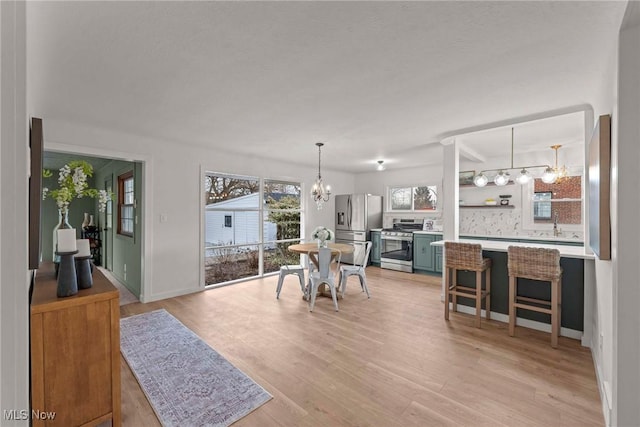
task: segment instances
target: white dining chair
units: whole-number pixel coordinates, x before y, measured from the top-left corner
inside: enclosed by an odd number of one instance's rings
[[[287,275],[292,274],[297,276],[300,283],[300,289],[302,293],[306,298],[306,289],[304,283],[304,273],[305,267],[301,264],[292,264],[288,265],[284,265],[280,266],[280,274],[278,278],[278,285],[276,288],[276,299],[280,299],[280,291],[282,291],[282,284],[284,283],[284,279]],[[283,250],[278,245],[277,249],[283,259],[286,259],[286,256]]]
[[[354,275],[358,276],[362,290],[362,291],[366,292],[368,298],[370,298],[370,294],[368,288],[366,278],[366,269],[372,245],[372,241],[367,241],[365,244],[365,254],[363,259],[358,264],[350,265],[344,265],[340,266],[340,286],[342,298],[343,296],[344,298],[348,277]]]
[[[304,276],[304,272],[305,268],[303,265],[282,265],[280,269],[279,277],[276,292],[276,297],[278,300],[282,287],[285,276],[292,274],[293,275],[297,275],[299,279],[301,291],[305,294]]]
[[[338,311],[337,294],[336,290],[335,275],[331,268],[332,259],[336,261],[336,271],[339,271],[341,258],[341,253],[339,250],[337,257],[333,258],[332,253],[332,249],[328,248],[320,248],[318,251],[318,271],[310,271],[309,275],[310,289],[309,311],[313,311],[319,286],[323,283],[329,287],[336,312]]]

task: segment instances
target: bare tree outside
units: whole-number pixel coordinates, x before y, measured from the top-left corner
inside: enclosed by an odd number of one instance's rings
[[[255,193],[259,191],[259,180],[251,179],[242,179],[233,177],[229,177],[221,175],[205,175],[205,189],[207,205]]]

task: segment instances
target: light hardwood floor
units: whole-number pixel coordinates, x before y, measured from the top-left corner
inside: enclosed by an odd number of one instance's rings
[[[508,324],[483,319],[482,329],[475,329],[471,315],[452,313],[449,322],[444,321],[439,277],[402,273],[371,267],[367,270],[371,299],[361,292],[356,278],[351,277],[345,298],[339,301],[340,311],[335,313],[330,298],[318,298],[314,312],[310,313],[301,296],[297,277],[286,277],[280,300],[275,299],[276,276],[147,304],[135,303],[120,307],[123,317],[160,308],[166,309],[236,366],[271,393],[275,397],[233,426],[578,426],[600,426],[604,423],[591,354],[575,340],[560,337],[558,350],[551,349],[549,334],[518,327],[515,338],[508,337]],[[147,426],[160,425],[126,363],[122,360],[122,417],[124,426]]]

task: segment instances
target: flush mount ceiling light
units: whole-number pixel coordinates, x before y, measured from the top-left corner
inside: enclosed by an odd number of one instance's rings
[[[329,185],[324,186],[321,174],[321,148],[324,144],[319,142],[315,144],[318,148],[318,175],[316,180],[312,187],[311,192],[312,199],[316,202],[317,208],[318,210],[322,209],[323,204],[328,201],[331,194],[331,189]]]
[[[532,177],[530,173],[527,169],[538,168],[546,168],[542,176],[542,180],[545,182],[545,175],[549,169],[552,173],[554,169],[547,165],[535,165],[514,167],[513,163],[514,141],[514,129],[512,126],[511,131],[511,166],[507,168],[491,169],[479,171],[481,172],[473,178],[473,183],[478,187],[484,187],[490,181],[485,172],[498,172],[492,181],[498,186],[503,186],[508,184],[511,178],[509,170],[515,170],[520,169],[520,171],[514,180],[519,184],[524,185],[531,181]],[[556,164],[557,162],[557,153],[556,155]],[[552,182],[555,182],[555,176],[554,178]]]
[[[385,160],[378,160],[377,162],[378,164],[377,169],[378,171],[382,171],[385,170],[384,161]]]

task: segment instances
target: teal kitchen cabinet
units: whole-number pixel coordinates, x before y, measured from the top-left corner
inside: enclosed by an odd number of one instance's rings
[[[432,249],[436,250],[435,251],[435,267],[434,265],[435,272],[442,273],[443,269],[443,247],[436,247]]]
[[[415,272],[442,272],[442,251],[437,251],[438,248],[431,246],[431,243],[442,239],[442,234],[414,234],[413,239],[414,250],[413,257],[413,268]]]

